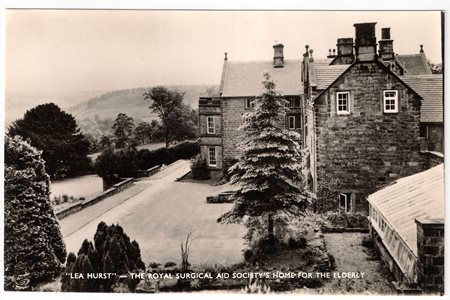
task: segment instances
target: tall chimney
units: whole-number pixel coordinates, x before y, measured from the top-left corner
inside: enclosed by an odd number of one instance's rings
[[[273,45],[274,53],[274,58],[273,64],[274,68],[283,68],[284,66],[284,60],[283,51],[284,45],[280,43],[278,44]]]
[[[382,28],[382,38],[379,42],[379,55],[383,60],[384,61],[394,61],[394,57],[393,42],[390,35],[390,28]]]
[[[354,24],[355,30],[355,43],[356,61],[364,62],[365,61],[374,61],[376,58],[376,51],[377,45],[376,41],[375,28],[376,22],[372,22],[370,23],[364,23]]]

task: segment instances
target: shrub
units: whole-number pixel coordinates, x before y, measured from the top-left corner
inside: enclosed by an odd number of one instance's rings
[[[18,136],[11,138],[6,135],[4,153],[4,281],[4,290],[29,290],[36,284],[50,280],[60,274],[62,266],[66,259],[66,249],[59,225],[52,208],[49,196],[49,176],[45,169],[45,163],[40,154],[42,153]]]
[[[117,225],[107,225],[103,222],[98,224],[93,243],[87,239],[83,242],[74,262],[66,264],[66,269],[61,280],[62,282],[62,291],[81,292],[112,292],[112,286],[119,281],[119,275],[131,273],[138,273],[145,270],[145,266],[141,259],[141,255],[139,245],[136,241],[131,241],[129,237],[125,234],[121,226]],[[84,274],[93,272],[96,273],[102,272],[107,273],[116,273],[116,276],[109,279],[88,279],[86,275],[81,279],[72,279],[64,274],[67,273],[80,273]],[[128,280],[127,285],[132,292],[140,280]],[[74,259],[74,255],[70,255],[72,262]]]
[[[192,161],[191,163],[191,167],[192,177],[195,179],[202,180],[209,179],[210,177],[209,172],[206,161],[204,158],[203,159],[199,153]]]
[[[68,195],[64,194],[62,196],[62,202],[64,203],[68,202],[69,198]]]
[[[149,267],[153,269],[156,269],[160,267],[158,266],[162,265],[155,262],[151,262],[150,264],[149,262]]]
[[[374,244],[373,240],[367,237],[364,237],[362,241],[362,246],[366,248],[373,249],[374,249]]]
[[[176,263],[171,261],[167,262],[164,264],[165,269],[166,268],[176,266]]]
[[[80,201],[84,201],[85,199],[85,197],[80,197],[79,199]]]
[[[347,228],[364,228],[368,227],[368,222],[367,218],[365,214],[361,212],[351,213],[346,213],[341,211],[339,212],[329,212],[326,216],[327,220],[334,226],[339,226]]]
[[[253,251],[249,249],[246,249],[243,254],[244,258],[244,260],[248,262],[249,261],[253,258]]]

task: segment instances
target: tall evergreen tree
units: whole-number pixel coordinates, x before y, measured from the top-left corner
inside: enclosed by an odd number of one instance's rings
[[[74,117],[63,111],[55,103],[47,103],[35,107],[27,111],[22,119],[15,120],[8,130],[8,135],[12,137],[18,135],[29,141],[33,147],[43,151],[42,158],[44,159],[47,173],[53,178],[60,178],[80,175],[85,174],[91,169],[91,161],[87,156],[89,153],[89,142],[80,131]]]
[[[255,110],[245,115],[245,122],[239,129],[243,134],[242,142],[237,145],[242,152],[237,163],[229,169],[231,176],[231,184],[239,185],[240,187],[235,196],[235,201],[232,209],[219,218],[218,222],[240,222],[246,217],[265,217],[268,221],[268,237],[270,242],[274,242],[274,226],[273,221],[275,216],[280,213],[299,215],[303,213],[308,201],[303,188],[305,180],[302,171],[302,153],[298,142],[300,138],[299,134],[285,129],[286,107],[287,101],[275,89],[275,84],[266,72],[263,83],[265,90],[260,96],[255,99]]]
[[[116,138],[116,147],[118,148],[122,148],[130,145],[131,138],[133,131],[134,125],[134,121],[132,117],[130,117],[123,113],[119,113],[112,127]]]
[[[13,138],[6,136],[5,141],[5,246],[5,290],[17,290],[28,289],[36,284],[53,278],[59,275],[66,257],[65,244],[61,235],[59,225],[50,203],[49,194],[49,177],[45,170],[45,164],[41,156],[41,152],[37,150],[19,136]]]

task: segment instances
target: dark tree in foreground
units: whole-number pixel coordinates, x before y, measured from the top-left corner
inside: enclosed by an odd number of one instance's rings
[[[8,131],[9,136],[19,135],[30,141],[31,145],[42,151],[43,149],[42,157],[45,161],[47,173],[53,178],[59,178],[75,176],[85,174],[91,170],[91,161],[87,156],[89,152],[89,142],[80,132],[74,117],[63,111],[53,103],[49,103],[37,106],[27,111],[22,119],[16,120],[10,127]]]
[[[87,240],[83,242],[77,256],[71,252],[69,255],[65,273],[79,273],[83,274],[92,273],[115,273],[117,275],[107,279],[87,279],[85,275],[82,280],[78,279],[72,279],[68,276],[62,275],[62,291],[71,292],[113,292],[114,284],[118,282],[118,276],[130,273],[139,273],[145,271],[145,265],[141,259],[141,254],[139,244],[135,241],[131,241],[120,225],[107,225],[103,222],[98,224],[93,243]],[[128,279],[127,284],[130,290],[133,291],[139,281]]]
[[[122,148],[130,145],[130,143],[133,131],[134,126],[134,122],[132,118],[123,113],[119,113],[113,125],[113,131],[116,138],[116,148]]]
[[[178,141],[196,137],[198,114],[188,106],[183,103],[184,93],[177,90],[171,90],[162,86],[158,86],[151,89],[147,92],[143,94],[145,100],[153,100],[149,108],[155,113],[157,113],[162,123],[162,127],[164,134],[164,139],[167,148],[173,141]]]
[[[38,283],[50,280],[59,275],[66,257],[65,245],[60,232],[60,228],[50,203],[49,194],[49,177],[45,170],[45,163],[41,157],[41,153],[17,136],[13,138],[5,136],[5,198],[4,202],[5,206],[5,229],[4,250],[5,290],[27,290]]]
[[[231,184],[239,185],[240,189],[236,192],[234,205],[232,209],[219,218],[219,222],[240,222],[246,217],[265,217],[268,221],[268,237],[270,242],[274,241],[273,219],[278,213],[301,215],[304,211],[308,201],[303,188],[305,179],[302,173],[302,155],[298,141],[301,137],[295,132],[286,130],[284,124],[286,113],[286,101],[280,94],[275,91],[275,85],[268,74],[264,74],[265,78],[263,82],[265,89],[264,93],[255,99],[255,110],[246,114],[245,122],[240,128],[243,134],[243,141],[237,145],[242,152],[238,162],[229,169],[231,177]]]

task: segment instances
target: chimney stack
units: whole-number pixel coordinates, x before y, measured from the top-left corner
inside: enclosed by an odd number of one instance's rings
[[[284,60],[283,51],[284,45],[280,43],[279,44],[275,44],[273,47],[274,51],[274,58],[273,64],[274,68],[283,68],[284,66]]]
[[[382,28],[382,38],[379,42],[379,53],[380,59],[381,57],[383,61],[394,61],[394,57],[393,42],[390,35],[390,28]]]
[[[376,58],[376,51],[377,45],[376,41],[375,28],[376,22],[372,22],[370,23],[362,23],[354,24],[355,30],[355,43],[356,61],[362,62],[369,61],[374,61]]]
[[[338,56],[342,56],[349,55],[353,56],[353,38],[340,38],[338,39],[337,40],[337,45],[336,43],[337,48],[337,52]]]

